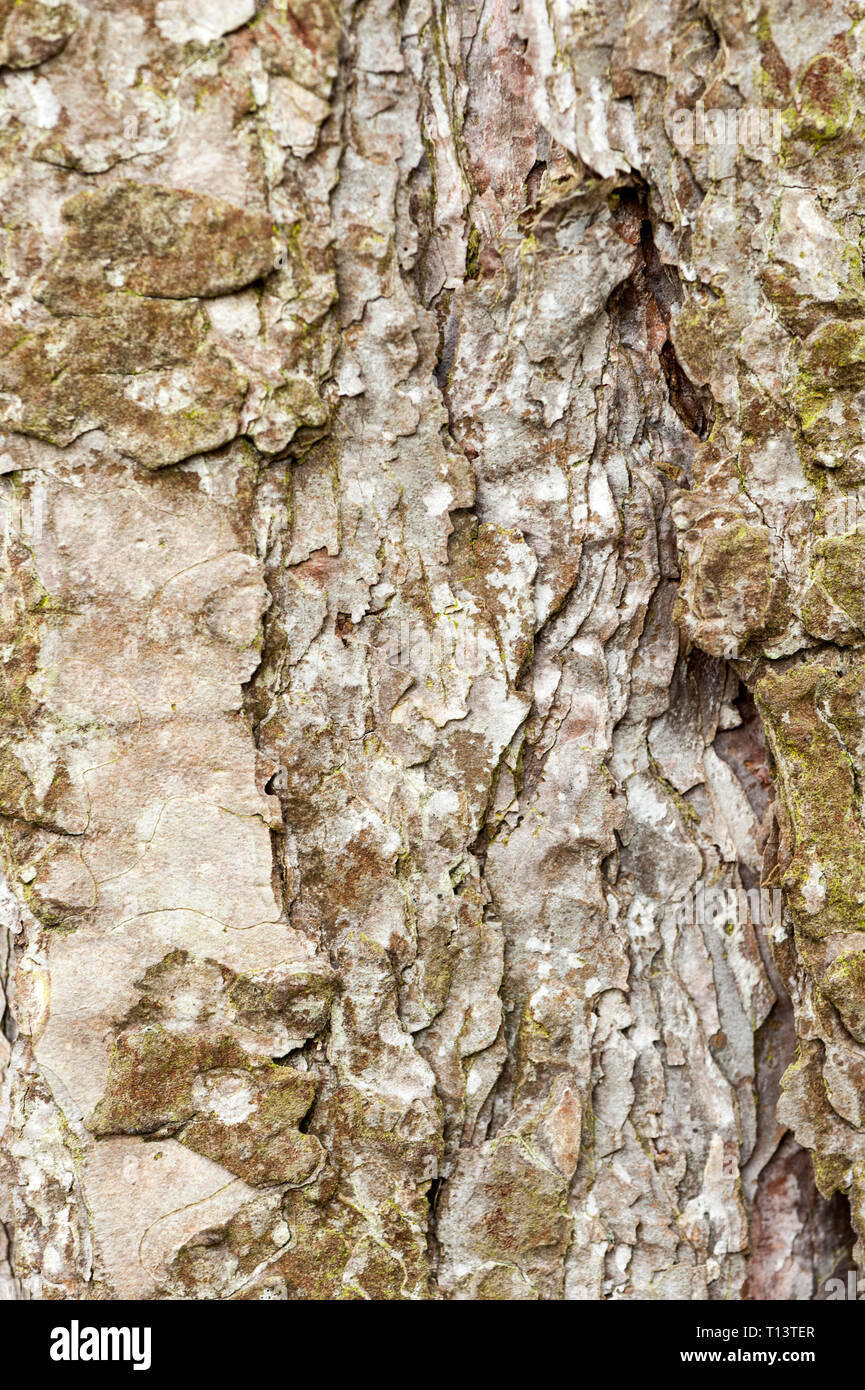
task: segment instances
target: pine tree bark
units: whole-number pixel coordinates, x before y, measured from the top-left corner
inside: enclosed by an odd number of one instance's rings
[[[0,315],[3,691],[0,713],[4,991],[0,1285],[10,1299],[813,1299],[865,1234],[865,846],[862,822],[865,552],[859,525],[865,313],[859,189],[865,72],[855,4],[543,0],[30,0],[1,6],[3,299]]]

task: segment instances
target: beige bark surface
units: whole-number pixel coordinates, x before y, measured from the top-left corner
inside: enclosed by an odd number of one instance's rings
[[[861,266],[865,0],[68,0],[0,0],[0,562],[2,897],[0,1290],[27,1299],[814,1299],[865,1232],[865,529],[865,285]]]

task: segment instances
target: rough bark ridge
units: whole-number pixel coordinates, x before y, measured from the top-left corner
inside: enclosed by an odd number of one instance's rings
[[[865,1226],[865,841],[859,803],[865,747],[865,553],[856,488],[865,478],[865,290],[861,264],[862,0],[633,0],[266,0],[1,1],[3,307],[0,315],[3,691],[0,738],[5,988],[1,1284],[11,1298],[813,1298],[837,1265]]]

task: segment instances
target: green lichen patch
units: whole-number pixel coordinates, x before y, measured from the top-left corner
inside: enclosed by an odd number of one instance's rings
[[[297,1129],[315,1099],[315,1079],[288,1067],[254,1060],[230,1037],[212,1038],[171,1033],[159,1025],[147,1024],[126,1030],[115,1042],[105,1094],[87,1124],[95,1135],[126,1134],[160,1137],[170,1135],[254,1185],[307,1181],[324,1156],[317,1140]]]
[[[400,1168],[418,1184],[429,1180],[441,1161],[443,1147],[439,1124],[431,1124],[429,1115],[412,1106],[401,1110],[377,1100],[371,1100],[352,1086],[338,1086],[333,1093],[321,1102],[316,1111],[316,1129],[327,1136],[327,1147],[335,1162],[350,1165],[357,1154],[362,1152],[367,1162],[383,1165],[392,1172]]]
[[[693,292],[684,301],[671,326],[672,338],[678,358],[692,382],[699,384],[713,382],[718,372],[719,364],[727,362],[731,343],[738,335],[738,329],[730,306],[724,298],[706,293]]]
[[[532,1290],[541,1286],[546,1297],[561,1297],[561,1291],[546,1285],[546,1267],[562,1258],[572,1230],[567,1208],[568,1182],[554,1169],[544,1164],[517,1135],[508,1135],[491,1144],[475,1187],[480,1215],[476,1236],[479,1252],[488,1271],[503,1266],[513,1268],[516,1278],[507,1283],[519,1287],[523,1298],[532,1297]],[[449,1230],[453,1219],[446,1204],[441,1224],[446,1239],[454,1239]],[[473,1296],[473,1290],[466,1287],[465,1294]],[[494,1278],[492,1288],[500,1282]]]
[[[278,1190],[257,1194],[243,1205],[228,1221],[202,1230],[178,1249],[166,1267],[166,1282],[171,1293],[184,1297],[229,1297],[258,1271],[267,1271],[291,1239],[291,1232],[282,1215],[280,1194]],[[269,1287],[285,1288],[278,1274],[271,1274]]]
[[[840,952],[822,976],[821,985],[823,992],[838,1011],[847,1030],[858,1042],[865,1043],[865,949]]]
[[[687,592],[693,595],[692,604],[699,623],[703,625],[722,625],[724,633],[735,636],[739,649],[764,632],[770,620],[772,593],[772,581],[769,536],[767,527],[732,519],[719,525],[707,524],[702,530],[700,547],[688,567]]]
[[[67,3],[45,4],[38,0],[0,0],[0,65],[18,69],[24,69],[36,66],[59,53],[79,26],[81,16],[76,6]]]
[[[814,636],[830,641],[847,643],[865,634],[865,536],[853,534],[822,539],[815,550],[816,562],[812,580],[804,600],[802,614],[807,629]]]
[[[70,225],[63,244],[35,287],[35,296],[56,313],[92,313],[94,297],[115,290],[126,290],[141,295],[179,299],[228,294],[264,277],[273,267],[278,252],[271,221],[265,213],[250,212],[206,195],[128,180],[96,191],[77,194],[63,205],[63,216]]]
[[[859,438],[863,422],[858,398],[865,385],[865,325],[861,321],[834,319],[824,324],[811,335],[802,352],[792,398],[806,444],[810,446],[817,462],[830,467],[837,467],[842,464],[852,441]]]
[[[858,247],[846,243],[831,274],[827,268],[808,266],[809,277],[804,280],[786,264],[771,263],[761,272],[761,284],[786,329],[803,337],[819,329],[829,311],[841,322],[859,319],[865,314],[865,291]]]
[[[801,1138],[811,1149],[815,1179],[818,1190],[824,1198],[830,1198],[835,1191],[847,1189],[851,1172],[849,1149],[851,1131],[834,1112],[828,1097],[823,1073],[824,1049],[822,1042],[815,1040],[802,1041],[798,1055],[782,1078],[782,1097],[778,1117],[783,1119],[786,1112],[807,1117]]]
[[[807,141],[817,148],[836,139],[849,129],[857,112],[861,89],[859,78],[838,54],[828,52],[817,55],[809,62],[795,87],[792,108],[785,113],[785,120],[793,136]]]
[[[239,973],[217,960],[192,956],[186,950],[176,949],[148,968],[135,984],[141,996],[124,1021],[125,1025],[156,1024],[174,1030],[194,1025],[232,1035],[255,1037],[262,1048],[273,1038],[282,1038],[287,1051],[291,1045],[298,1046],[321,1030],[328,1020],[334,992],[334,975],[328,965],[319,959],[308,963],[291,961],[254,973]]]
[[[30,551],[22,544],[12,542],[5,549],[5,588],[0,600],[0,644],[4,653],[0,668],[0,810],[3,814],[55,830],[80,833],[87,821],[86,795],[74,783],[58,749],[37,769],[33,764],[31,739],[39,726],[45,710],[35,692],[42,645],[56,615],[50,598],[37,577]],[[23,504],[33,484],[32,479],[20,479],[15,485]]]
[[[258,1024],[263,1027],[274,1017],[281,1019],[292,1032],[297,1032],[308,1038],[318,1032],[327,1023],[334,994],[334,982],[332,974],[321,969],[300,969],[289,971],[271,971],[251,976],[237,975],[226,995],[237,1019],[252,1026]]]
[[[860,818],[852,762],[836,730],[821,715],[817,705],[830,699],[838,676],[820,662],[810,662],[777,674],[765,675],[755,686],[755,695],[779,770],[782,797],[791,829],[791,858],[784,877],[795,921],[805,935],[820,938],[833,931],[857,931],[865,928],[865,836]]]
[[[237,436],[247,383],[232,361],[211,344],[206,318],[194,304],[174,304],[132,296],[110,295],[97,302],[101,314],[61,320],[54,326],[22,336],[11,328],[0,333],[0,391],[5,399],[5,421],[10,428],[64,447],[88,429],[102,428],[118,448],[152,469],[174,463],[192,454],[216,448]]]

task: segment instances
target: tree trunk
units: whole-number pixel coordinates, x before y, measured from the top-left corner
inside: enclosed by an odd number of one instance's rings
[[[2,1288],[13,1299],[814,1299],[865,1232],[865,845],[859,797],[865,750],[865,546],[859,526],[865,348],[859,175],[865,77],[856,3],[598,0],[138,0],[0,4],[2,139],[3,694],[0,737],[5,988]]]

